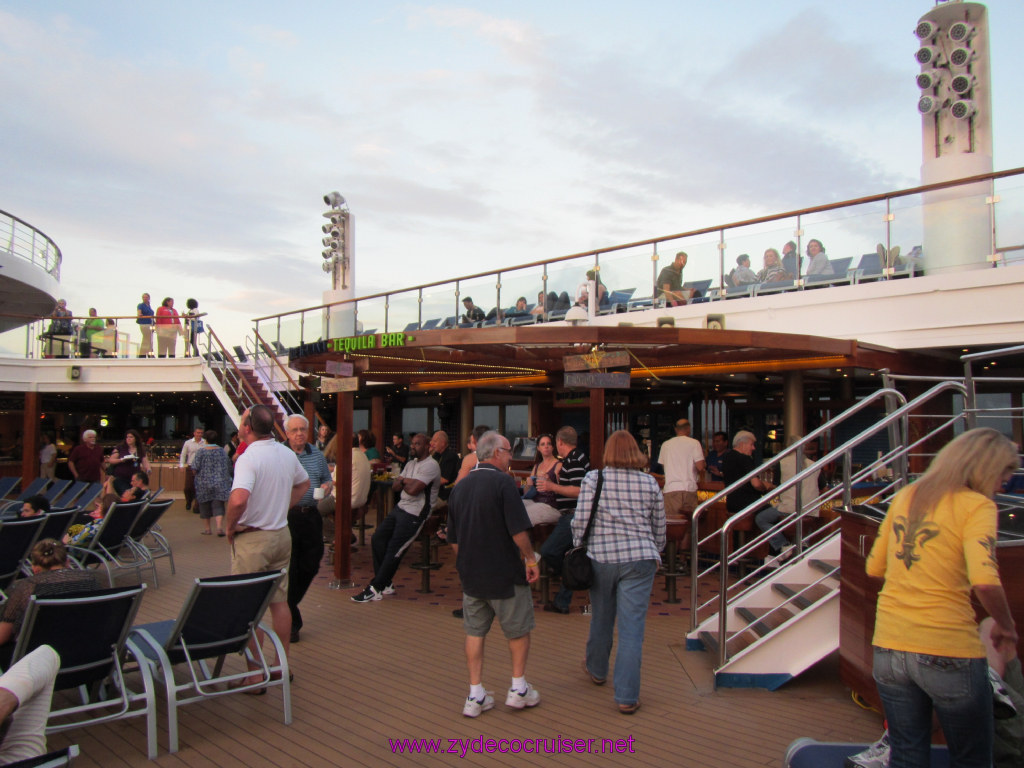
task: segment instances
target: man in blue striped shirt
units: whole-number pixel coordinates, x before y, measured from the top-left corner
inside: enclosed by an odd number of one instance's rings
[[[317,489],[322,489],[325,496],[331,492],[332,484],[328,465],[321,451],[307,441],[309,434],[309,422],[303,415],[293,414],[286,419],[285,425],[288,442],[310,479],[310,485],[297,504],[288,510],[288,525],[292,540],[292,548],[289,572],[287,600],[292,619],[290,643],[299,642],[299,633],[303,624],[298,605],[319,571],[324,552],[323,535],[323,519],[319,512],[314,494]]]
[[[562,515],[554,529],[541,548],[541,555],[549,567],[557,574],[561,574],[564,555],[572,546],[572,534],[570,529],[583,479],[589,469],[589,463],[585,454],[577,446],[578,440],[576,430],[569,426],[563,426],[556,434],[556,448],[563,461],[557,483],[552,483],[542,476],[537,478],[537,487],[540,492],[551,491],[558,495],[557,506]],[[552,602],[544,606],[544,611],[569,614],[573,592],[562,586]]]

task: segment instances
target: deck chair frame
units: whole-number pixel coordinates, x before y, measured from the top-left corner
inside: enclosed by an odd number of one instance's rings
[[[283,644],[272,628],[260,622],[283,575],[283,570],[196,579],[177,619],[133,627],[130,639],[140,651],[139,662],[150,666],[153,678],[162,682],[166,695],[168,718],[169,752],[177,752],[179,743],[178,707],[196,701],[278,685],[282,687],[284,723],[289,725],[292,720],[289,671]],[[253,591],[248,600],[252,610],[229,617],[229,607],[219,612],[228,626],[220,627],[218,632],[201,618],[201,612],[221,605],[239,607],[244,597],[240,594],[243,588]],[[257,665],[257,669],[222,675],[225,657],[230,653],[244,653],[247,661]],[[256,638],[257,628],[266,634],[273,644],[278,664],[271,666]],[[175,668],[184,664],[189,671],[179,683],[175,677]],[[244,679],[255,674],[260,675],[260,682],[245,685]],[[206,662],[215,658],[213,670]],[[250,643],[256,648],[256,655],[252,653]]]
[[[156,710],[153,680],[147,665],[139,664],[143,691],[135,691],[126,684],[124,669],[129,653],[137,659],[141,653],[127,637],[147,588],[143,585],[49,597],[31,596],[12,658],[12,664],[42,644],[51,645],[62,659],[54,691],[79,690],[83,703],[56,709],[52,704],[46,730],[47,734],[138,716],[146,716],[147,747],[149,759],[157,757]],[[89,633],[67,630],[77,626],[90,626]]]

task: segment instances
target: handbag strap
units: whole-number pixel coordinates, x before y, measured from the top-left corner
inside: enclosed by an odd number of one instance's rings
[[[590,533],[592,529],[597,512],[599,499],[603,482],[603,470],[599,469],[597,483],[591,509],[591,513],[583,536],[581,539],[580,546],[585,546]]]

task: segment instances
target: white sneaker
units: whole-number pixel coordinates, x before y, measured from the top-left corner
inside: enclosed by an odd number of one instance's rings
[[[389,584],[380,592],[384,596],[388,596],[396,594],[396,591],[393,584]]]
[[[371,585],[369,585],[360,593],[351,597],[351,601],[359,603],[365,603],[373,601],[380,601],[382,598],[382,594]]]
[[[845,758],[844,763],[844,768],[885,768],[889,765],[890,749],[887,729],[880,739],[863,751]]]
[[[539,691],[527,682],[527,688],[525,692],[518,692],[513,688],[509,688],[505,704],[510,707],[520,709],[537,706],[540,701]]]
[[[485,696],[483,700],[476,700],[467,696],[463,709],[463,716],[476,718],[485,711],[492,709],[494,706],[494,699],[490,692],[485,692]]]

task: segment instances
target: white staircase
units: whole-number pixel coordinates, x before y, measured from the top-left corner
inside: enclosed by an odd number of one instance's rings
[[[839,585],[840,535],[836,533],[781,567],[731,600],[727,611],[726,628],[728,659],[715,673],[716,685],[724,687],[760,687],[774,690],[839,648]],[[705,620],[687,636],[687,650],[706,650],[719,657],[720,619],[717,613]]]

